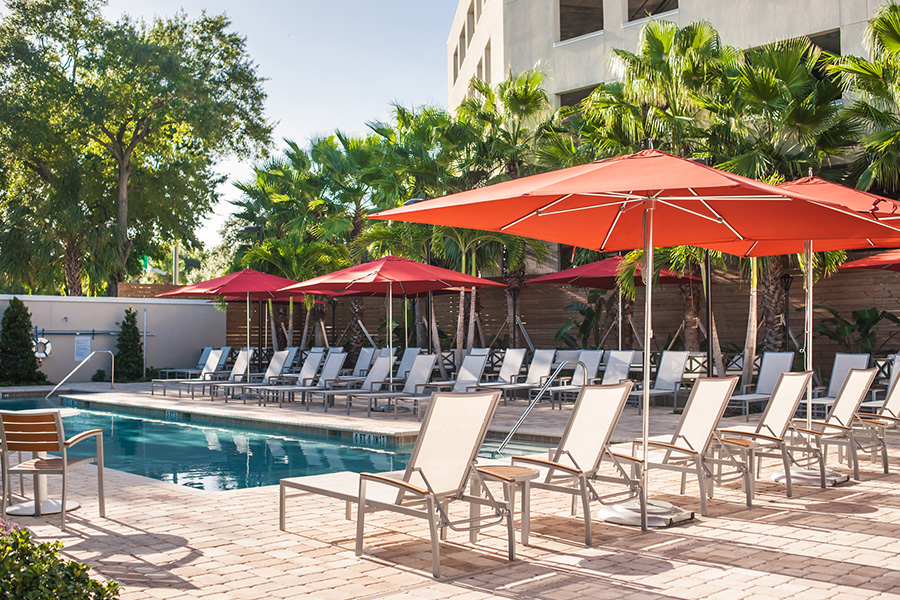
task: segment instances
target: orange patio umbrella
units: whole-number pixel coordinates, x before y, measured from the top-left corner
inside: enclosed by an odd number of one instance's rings
[[[883,270],[900,272],[900,250],[895,250],[890,251],[874,255],[846,263],[840,266],[839,269],[856,270]]]
[[[466,227],[504,232],[603,251],[644,248],[646,264],[653,265],[653,248],[683,245],[710,247],[732,242],[787,240],[865,240],[877,238],[900,238],[900,228],[878,220],[870,214],[851,211],[834,202],[821,200],[794,189],[781,188],[729,173],[656,150],[646,151],[532,176],[384,211],[370,218]],[[643,437],[646,442],[649,432],[649,350],[644,357]],[[652,288],[648,287],[645,299],[645,348],[650,348],[652,336]],[[647,499],[646,469],[642,475],[641,495]],[[642,527],[647,527],[646,514],[642,514]],[[643,444],[645,461],[647,457],[647,443]]]

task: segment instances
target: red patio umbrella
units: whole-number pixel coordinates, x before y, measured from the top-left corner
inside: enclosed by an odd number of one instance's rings
[[[874,255],[846,263],[840,266],[839,269],[856,270],[884,270],[900,272],[900,250],[892,250],[890,251]]]
[[[519,179],[380,212],[371,218],[494,230],[604,251],[644,248],[646,264],[653,265],[653,248],[682,245],[713,247],[718,243],[782,240],[861,240],[892,237],[900,240],[900,229],[870,215],[847,210],[837,203],[823,201],[793,189],[775,187],[655,150],[646,151]],[[646,443],[649,431],[649,350],[644,357],[643,437]],[[652,335],[652,288],[648,287],[645,299],[645,348],[650,348]],[[642,475],[642,496],[647,497],[646,469]],[[642,514],[642,526],[646,527],[646,514]],[[646,462],[647,443],[642,444]]]

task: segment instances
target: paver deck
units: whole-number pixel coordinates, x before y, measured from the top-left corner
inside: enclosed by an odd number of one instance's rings
[[[278,531],[277,486],[210,493],[107,469],[107,519],[97,517],[95,473],[89,468],[72,473],[70,495],[84,506],[69,515],[67,532],[59,531],[57,516],[15,519],[42,539],[62,540],[66,555],[94,566],[95,575],[120,581],[124,599],[174,598],[235,599],[272,598],[616,598],[680,599],[853,598],[900,598],[900,435],[891,448],[889,476],[865,459],[861,462],[861,480],[830,489],[796,488],[794,498],[785,498],[783,487],[766,478],[773,461],[764,467],[753,509],[745,506],[739,484],[720,486],[710,504],[710,515],[680,526],[643,533],[638,529],[595,521],[593,547],[584,546],[581,520],[570,517],[568,499],[540,491],[533,494],[531,545],[517,547],[518,561],[507,562],[503,526],[485,530],[473,546],[465,533],[451,532],[442,546],[442,580],[430,577],[430,547],[425,522],[377,513],[367,519],[366,556],[354,556],[355,522],[343,520],[343,504],[308,494],[289,499],[286,532]],[[388,428],[418,427],[413,420],[375,419],[293,409],[282,410],[300,420],[354,428],[373,420]],[[688,481],[688,494],[680,497],[677,475],[651,473],[651,496],[700,512],[694,482]],[[549,435],[559,431],[569,411],[540,410],[528,428],[536,434]],[[180,402],[181,410],[204,404],[217,411],[279,411],[208,401]],[[640,427],[636,411],[628,408],[618,438],[632,438]],[[678,415],[652,414],[655,431],[671,430]],[[502,408],[495,429],[516,419],[524,404]],[[117,392],[122,400],[163,403],[134,388],[134,395]],[[829,465],[846,472],[833,455]],[[51,495],[58,484],[50,478]]]

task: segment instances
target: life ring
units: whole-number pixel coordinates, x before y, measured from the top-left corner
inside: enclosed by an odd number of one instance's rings
[[[39,337],[33,341],[33,351],[36,358],[41,359],[47,358],[48,356],[52,356],[52,346],[49,340],[43,337]]]

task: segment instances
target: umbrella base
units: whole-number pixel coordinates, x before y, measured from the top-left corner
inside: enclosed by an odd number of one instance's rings
[[[815,487],[821,487],[821,476],[818,470],[811,469],[793,468],[790,472],[792,485],[808,486]],[[830,469],[825,469],[825,483],[826,487],[832,487],[848,481],[850,477],[847,475],[839,473]],[[785,470],[780,470],[772,473],[771,480],[778,483],[785,483]]]
[[[694,513],[675,506],[668,502],[651,500],[647,503],[647,523],[649,527],[666,527],[694,519]],[[605,505],[598,510],[597,515],[602,520],[617,524],[635,526],[641,526],[641,518],[640,503],[636,498],[618,503]]]

